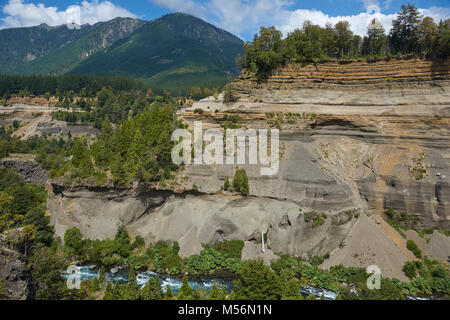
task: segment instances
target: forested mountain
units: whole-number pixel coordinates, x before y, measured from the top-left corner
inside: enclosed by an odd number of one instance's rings
[[[167,88],[177,91],[194,86],[213,87],[223,85],[229,77],[235,76],[239,73],[234,59],[243,52],[243,41],[229,33],[201,20],[185,14],[176,13],[168,15],[156,20],[149,22],[136,32],[86,60],[71,72],[74,73],[123,76],[145,79],[154,86]]]
[[[65,25],[54,27],[43,24],[39,26],[26,28],[17,28],[0,30],[0,64],[0,73],[27,74],[60,74],[68,71],[81,61],[96,52],[109,46],[113,43],[141,27],[146,22],[130,18],[117,18],[108,22],[101,22],[94,25],[84,25],[79,28],[69,28]]]
[[[71,29],[66,26],[50,27],[44,24],[36,27],[0,30],[0,41],[3,45],[0,49],[0,73],[15,74],[39,74],[43,75],[82,74],[117,76],[124,76],[141,79],[154,86],[163,88],[178,93],[185,93],[193,86],[207,87],[211,88],[225,84],[229,78],[237,75],[239,71],[236,66],[235,58],[243,53],[243,42],[238,38],[201,20],[185,14],[170,14],[156,20],[147,22],[130,18],[117,18],[108,22],[98,23],[92,26],[85,25],[78,29]]]

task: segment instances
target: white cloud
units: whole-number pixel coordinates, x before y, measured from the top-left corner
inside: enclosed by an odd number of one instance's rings
[[[367,33],[367,28],[372,18],[378,18],[388,34],[392,26],[392,20],[396,18],[396,14],[383,14],[382,10],[390,7],[392,0],[360,0],[367,12],[346,16],[330,16],[322,11],[302,9],[290,10],[292,0],[209,0],[199,3],[193,0],[148,0],[162,7],[175,11],[188,13],[204,19],[231,32],[242,36],[243,33],[255,32],[259,30],[259,26],[269,26],[274,25],[285,34],[303,26],[304,21],[309,20],[324,27],[328,22],[334,25],[339,21],[347,20],[351,26],[351,30],[356,34],[363,36]],[[436,21],[450,17],[450,8],[431,8],[429,9],[420,9],[421,13],[432,17]]]
[[[283,18],[279,14],[292,4],[292,0],[209,0],[201,3],[190,0],[148,0],[161,7],[175,11],[188,13],[208,21],[233,33],[237,34],[257,28],[261,25],[266,25],[267,23],[274,24],[276,21],[281,22]]]
[[[108,21],[116,17],[136,17],[134,14],[108,1],[101,1],[97,0],[89,1],[82,1],[81,5],[72,5],[68,7],[64,11],[60,11],[57,7],[48,7],[43,4],[24,3],[24,0],[11,0],[2,8],[6,16],[2,21],[0,28],[23,27],[35,26],[44,23],[54,26],[71,23],[80,24],[93,24],[100,21]]]
[[[292,12],[286,13],[285,18],[286,22],[278,27],[285,35],[289,32],[302,27],[304,22],[308,20],[319,25],[324,26],[328,23],[335,24],[340,21],[348,21],[350,24],[350,29],[356,34],[363,36],[367,33],[367,28],[370,22],[375,18],[377,18],[388,33],[391,28],[392,22],[395,18],[397,14],[391,14],[387,15],[379,13],[370,14],[366,12],[361,13],[357,15],[347,16],[330,16],[320,11],[310,10],[296,10]]]
[[[297,28],[301,28],[305,20],[311,21],[315,24],[323,26],[328,22],[334,25],[338,22],[346,20],[350,23],[352,32],[361,36],[366,35],[369,23],[375,18],[377,18],[385,29],[388,34],[392,27],[392,21],[396,18],[397,14],[384,14],[376,10],[370,14],[366,12],[363,12],[357,15],[345,16],[330,16],[320,11],[310,10],[297,10],[284,13],[284,18],[286,22],[278,26],[279,30],[283,32],[285,35]],[[437,24],[442,19],[448,19],[450,16],[450,8],[434,7],[427,9],[419,9],[419,12],[424,16],[431,16]],[[369,4],[368,11],[372,8]]]
[[[442,20],[450,19],[450,8],[436,7],[432,7],[428,9],[419,9],[420,13],[425,16],[428,16],[434,19],[435,22],[438,23]]]

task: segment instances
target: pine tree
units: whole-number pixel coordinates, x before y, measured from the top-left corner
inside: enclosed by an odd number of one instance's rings
[[[228,294],[227,290],[225,286],[222,286],[221,291],[220,289],[219,299],[217,300],[226,300],[228,295]]]
[[[383,48],[387,40],[387,38],[385,34],[385,29],[377,19],[373,19],[369,25],[368,28],[368,53],[372,55],[380,54],[383,52]]]
[[[92,291],[95,292],[99,290],[100,290],[100,285],[99,278],[95,277],[92,282]]]
[[[168,300],[172,300],[173,298],[173,294],[169,285],[166,285],[166,290],[164,295],[164,299]]]
[[[232,186],[233,186],[234,191],[239,192],[246,196],[249,194],[249,189],[248,178],[245,169],[241,169],[237,168],[236,171]]]
[[[335,25],[336,39],[336,43],[340,58],[344,58],[345,55],[348,55],[350,47],[351,40],[353,36],[353,34],[351,30],[350,29],[350,25],[348,21],[340,21]]]
[[[77,169],[78,176],[82,178],[87,178],[92,175],[93,171],[93,164],[89,152],[89,150],[86,144],[82,139],[78,139],[74,147],[73,153],[73,157],[71,161],[73,167]]]
[[[434,40],[433,47],[433,54],[432,52],[433,57],[438,57],[444,59],[450,57],[450,18],[445,21],[441,21],[438,27],[436,36]]]
[[[237,282],[236,291],[236,295],[238,299],[253,300],[278,300],[282,298],[284,288],[280,277],[275,274],[268,266],[263,263],[262,259],[257,260],[251,260],[243,264],[239,272],[240,278]]]
[[[123,286],[122,297],[125,300],[140,300],[141,295],[141,291],[139,286],[137,284],[136,279],[136,275],[133,267],[131,267],[130,270],[128,282],[127,284]]]
[[[113,176],[113,180],[117,185],[122,186],[126,185],[128,183],[126,170],[125,169],[123,163],[124,162],[122,156],[118,153],[116,153],[112,162],[111,167],[111,171]]]
[[[165,297],[164,296],[162,291],[161,282],[158,278],[152,276],[142,290],[141,292],[141,296],[142,300],[161,300]]]
[[[230,182],[228,177],[227,176],[225,182],[224,186],[224,190],[227,191],[230,189]]]
[[[212,288],[209,294],[210,299],[213,300],[219,300],[220,294],[221,293],[215,281],[214,280]]]
[[[104,300],[114,300],[113,292],[112,287],[112,286],[111,282],[108,282],[106,286],[105,293],[103,299]]]
[[[101,286],[104,286],[104,284],[106,280],[106,274],[104,266],[101,266],[99,274],[99,282]]]
[[[419,12],[417,8],[411,4],[401,6],[401,11],[397,14],[397,18],[393,22],[393,27],[390,34],[393,49],[399,52],[404,53],[409,53],[416,52],[418,48],[419,30],[419,25],[422,20]]]
[[[140,130],[137,129],[132,143],[128,152],[128,158],[125,164],[127,174],[130,181],[136,180],[141,181],[143,180],[142,163],[142,158],[146,152],[144,139]]]
[[[183,278],[183,283],[178,294],[178,299],[181,300],[187,300],[191,299],[193,295],[193,291],[188,282],[188,278],[185,274]]]

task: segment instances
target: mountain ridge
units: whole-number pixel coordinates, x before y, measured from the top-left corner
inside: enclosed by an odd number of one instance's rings
[[[193,86],[213,87],[225,84],[230,78],[238,75],[239,71],[236,66],[235,59],[239,54],[243,53],[242,42],[239,38],[202,20],[186,14],[175,13],[167,15],[147,23],[134,33],[118,41],[110,47],[102,50],[82,63],[70,73],[109,75],[126,75],[136,78],[145,80],[152,85],[160,87],[171,87],[179,91],[189,83]]]
[[[218,87],[223,85],[240,72],[235,63],[235,58],[243,53],[243,41],[230,33],[191,15],[180,13],[172,13],[150,21],[129,18],[116,18],[107,22],[100,22],[93,25],[84,25],[77,29],[71,29],[65,25],[53,27],[43,24],[33,27],[0,30],[0,40],[8,45],[1,49],[4,59],[0,58],[0,73],[29,75],[30,74],[57,75],[66,74],[85,74],[111,76],[126,76],[144,81],[153,86],[171,90],[178,93],[187,92],[192,86],[207,87]],[[8,64],[8,59],[13,62]]]

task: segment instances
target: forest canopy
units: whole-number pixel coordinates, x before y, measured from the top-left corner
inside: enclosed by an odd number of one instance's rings
[[[289,62],[316,63],[333,59],[346,59],[366,57],[388,57],[414,54],[429,59],[447,59],[450,55],[450,19],[437,23],[430,17],[422,17],[414,4],[402,5],[401,9],[393,23],[390,31],[386,30],[377,19],[373,19],[367,26],[367,35],[362,38],[352,32],[348,21],[341,21],[334,25],[327,24],[324,28],[309,21],[305,22],[302,29],[297,29],[290,33],[283,39],[281,32],[274,27],[261,27],[259,34],[255,35],[253,42],[244,43],[245,55],[238,60],[240,67],[263,78],[268,76],[274,69]]]

